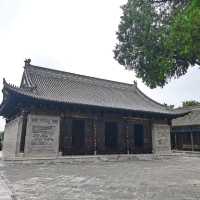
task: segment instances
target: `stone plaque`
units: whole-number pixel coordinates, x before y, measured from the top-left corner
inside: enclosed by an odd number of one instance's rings
[[[36,126],[38,125],[33,125],[32,128],[32,136],[31,145],[37,145],[35,146],[40,145],[38,146],[43,145],[49,146],[51,147],[53,145],[54,141],[54,135],[56,126],[51,126],[53,125],[47,126],[43,125],[43,126],[40,125]]]
[[[41,156],[45,155],[52,156],[57,154],[58,152],[59,124],[60,122],[58,117],[51,116],[29,115],[28,120],[28,124],[27,129],[28,127],[27,134],[28,132],[27,138],[26,153],[28,154],[32,154],[35,156]]]

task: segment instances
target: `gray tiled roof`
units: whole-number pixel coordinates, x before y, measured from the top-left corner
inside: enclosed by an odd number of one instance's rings
[[[135,85],[117,82],[101,79],[85,76],[40,67],[31,65],[25,67],[22,82],[20,88],[12,87],[12,89],[21,94],[30,96],[34,98],[67,103],[79,104],[112,108],[129,110],[136,111],[140,111],[156,113],[168,114],[172,115],[175,113],[173,111],[168,109],[164,106],[156,102],[149,98],[140,91]],[[23,83],[23,79],[25,79],[26,84]]]
[[[173,120],[172,121],[172,126],[185,126],[196,125],[200,125],[200,106],[190,106],[188,107],[177,109],[176,110],[177,113],[184,112],[191,112],[186,115],[182,117],[177,118]]]

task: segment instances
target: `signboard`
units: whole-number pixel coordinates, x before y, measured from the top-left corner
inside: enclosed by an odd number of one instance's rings
[[[59,126],[60,120],[59,122],[59,117],[49,116],[31,115],[30,114],[28,118],[27,145],[26,152],[29,154],[33,154],[37,156],[39,156],[44,154],[47,155],[45,154],[51,155],[49,154],[56,155],[54,154],[58,152],[58,146],[59,130]]]

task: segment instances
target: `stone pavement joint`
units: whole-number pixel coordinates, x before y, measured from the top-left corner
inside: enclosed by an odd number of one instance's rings
[[[16,200],[16,199],[9,188],[6,182],[7,182],[3,174],[1,172],[0,177],[0,200]]]
[[[6,179],[7,184],[17,199],[24,200],[108,200],[190,200],[200,200],[200,175],[199,171],[200,167],[200,157],[188,157],[189,156],[176,156],[166,157],[162,159],[136,160],[126,160],[122,162],[113,162],[109,156],[111,162],[107,162],[107,157],[104,157],[106,161],[96,162],[61,163],[63,162],[56,163],[31,164],[18,164],[5,162],[2,168],[3,174]]]

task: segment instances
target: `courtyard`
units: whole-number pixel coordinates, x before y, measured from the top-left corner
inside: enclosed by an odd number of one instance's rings
[[[1,162],[0,171],[7,180],[8,185],[17,200],[71,200],[124,200],[128,199],[135,200],[200,200],[200,175],[199,171],[200,167],[200,157],[172,156],[170,157],[145,160],[108,161],[88,162],[78,162],[58,163],[52,162],[30,163],[7,163]]]

